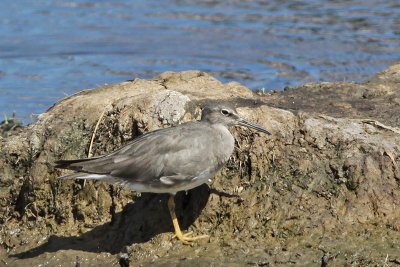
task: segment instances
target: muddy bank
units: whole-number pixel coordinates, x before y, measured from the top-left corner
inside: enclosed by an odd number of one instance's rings
[[[363,84],[341,83],[308,84],[300,87],[260,96],[235,82],[223,84],[204,73],[195,71],[163,74],[151,80],[136,80],[85,91],[64,99],[40,116],[37,122],[12,135],[0,139],[0,192],[1,252],[2,263],[10,266],[45,265],[117,266],[121,264],[163,266],[187,266],[200,265],[230,266],[307,265],[384,265],[395,266],[400,264],[400,173],[399,168],[400,146],[400,132],[398,118],[400,102],[400,65],[395,65]],[[140,194],[101,182],[61,181],[54,179],[62,173],[51,166],[55,160],[88,157],[90,144],[93,137],[92,155],[99,155],[109,152],[145,132],[199,118],[202,105],[207,101],[228,101],[235,102],[241,114],[270,130],[274,134],[268,137],[243,128],[233,129],[236,140],[236,149],[229,163],[216,177],[211,187],[203,186],[177,195],[177,212],[184,229],[191,230],[198,234],[209,234],[210,238],[190,247],[172,239],[172,226],[166,206],[167,195]]]

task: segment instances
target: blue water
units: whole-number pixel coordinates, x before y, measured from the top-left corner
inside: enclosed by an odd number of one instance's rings
[[[108,83],[114,83],[137,77],[150,78],[162,72],[195,69],[206,71],[223,81],[238,81],[252,89],[280,90],[286,86],[295,86],[306,82],[323,81],[363,81],[373,74],[400,60],[400,3],[396,1],[354,1],[350,0],[318,1],[307,0],[299,1],[236,1],[220,0],[198,1],[171,0],[157,1],[150,0],[130,1],[61,1],[47,0],[25,1],[3,0],[0,13],[0,116],[10,116],[14,111],[25,124],[34,121],[37,114],[42,113],[60,98],[86,88],[92,88]]]

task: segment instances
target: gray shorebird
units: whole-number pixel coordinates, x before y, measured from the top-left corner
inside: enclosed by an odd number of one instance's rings
[[[105,181],[123,186],[139,192],[169,193],[168,207],[175,231],[175,236],[185,244],[189,244],[195,240],[209,236],[192,236],[191,232],[183,234],[180,228],[175,212],[175,202],[174,197],[177,192],[192,189],[205,183],[209,183],[214,176],[229,159],[234,149],[234,138],[227,128],[238,125],[249,127],[264,133],[270,134],[267,130],[240,117],[235,109],[226,105],[218,105],[211,107],[205,107],[202,112],[202,116],[200,121],[189,122],[173,127],[157,130],[144,134],[111,153],[107,155],[85,159],[61,160],[56,162],[56,168],[69,169],[78,172],[59,177],[63,179],[92,179]]]

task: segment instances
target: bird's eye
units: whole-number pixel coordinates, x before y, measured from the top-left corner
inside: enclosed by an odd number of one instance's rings
[[[229,115],[230,114],[228,110],[224,109],[222,109],[221,112],[223,115]]]

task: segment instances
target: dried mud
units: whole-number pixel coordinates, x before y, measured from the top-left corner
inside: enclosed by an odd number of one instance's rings
[[[260,96],[235,82],[223,84],[204,73],[196,71],[163,74],[149,81],[140,79],[81,92],[60,101],[39,117],[37,122],[0,139],[0,244],[0,265],[11,266],[261,266],[344,266],[400,266],[400,172],[399,168],[400,144],[399,114],[400,108],[400,65],[394,65],[364,84],[344,83],[330,83],[310,84]],[[172,225],[166,206],[167,196],[162,194],[141,194],[101,182],[61,181],[55,178],[63,173],[52,166],[54,160],[86,157],[96,124],[101,119],[94,137],[93,151],[96,156],[111,151],[144,132],[199,118],[202,104],[212,101],[234,101],[240,113],[270,130],[274,135],[264,136],[247,129],[235,128],[236,149],[228,164],[216,177],[210,187],[205,185],[177,195],[177,213],[183,228],[199,234],[209,234],[210,238],[187,247],[171,237]]]

